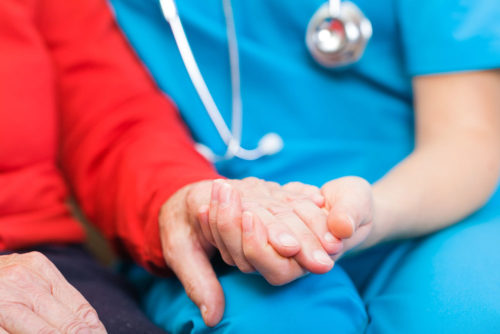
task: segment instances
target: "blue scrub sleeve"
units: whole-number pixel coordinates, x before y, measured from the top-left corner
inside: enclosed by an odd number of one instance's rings
[[[439,73],[454,72],[500,68],[500,0],[426,0],[422,1],[408,0],[400,0],[398,4],[398,15],[404,54],[409,74],[413,76]]]

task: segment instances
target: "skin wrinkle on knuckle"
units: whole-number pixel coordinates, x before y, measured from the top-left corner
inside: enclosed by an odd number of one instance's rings
[[[72,334],[76,334],[81,330],[86,329],[90,329],[88,325],[83,321],[79,319],[75,318],[77,319],[72,319],[68,321],[62,326],[61,325],[60,331],[63,333]]]
[[[220,234],[227,234],[233,231],[236,226],[236,225],[233,221],[224,219],[217,219],[216,223],[216,227]]]
[[[100,325],[98,318],[98,315],[96,311],[91,305],[86,303],[83,303],[77,308],[76,312],[79,316],[81,319],[85,319],[89,325],[95,327]],[[94,320],[89,323],[88,319]]]
[[[0,278],[8,280],[14,282],[22,280],[26,275],[26,268],[24,265],[16,263],[12,263],[1,268],[0,271]]]
[[[33,312],[37,314],[41,314],[45,309],[47,305],[47,299],[50,295],[38,292],[36,293],[31,293],[30,296],[30,305],[28,305],[33,311]]]
[[[255,270],[251,265],[247,264],[239,264],[238,267],[241,272],[246,273],[250,273],[255,271]]]
[[[281,273],[276,274],[272,274],[267,278],[266,279],[271,285],[276,286],[282,286],[292,281],[294,279],[290,277],[280,272]]]
[[[37,251],[33,251],[28,253],[23,254],[23,258],[25,259],[28,264],[33,264],[31,265],[37,266],[41,264],[46,264],[47,262],[51,262],[47,259],[48,258],[41,253]]]
[[[48,327],[44,327],[40,329],[39,329],[36,334],[60,334],[60,331],[57,330],[53,328]]]
[[[13,263],[17,262],[16,260],[22,255],[18,253],[11,253],[13,254],[3,255],[0,258],[0,266],[6,266]]]
[[[245,256],[246,259],[252,264],[256,263],[259,259],[260,255],[257,250],[258,246],[251,242],[249,243],[244,244],[243,248],[243,252]]]
[[[46,281],[42,279],[37,279],[24,264],[13,263],[0,269],[0,279],[3,281],[9,282],[11,285],[22,290],[32,291],[37,290],[36,287],[48,290],[49,287]]]
[[[220,251],[219,251],[223,260],[227,265],[231,266],[235,266],[235,264],[231,257],[228,253]]]

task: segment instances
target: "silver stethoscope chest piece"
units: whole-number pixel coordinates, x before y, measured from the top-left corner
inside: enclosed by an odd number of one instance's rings
[[[331,0],[319,8],[310,21],[306,33],[306,44],[313,58],[320,64],[329,68],[344,66],[357,62],[361,57],[372,34],[372,27],[370,21],[366,18],[358,7],[354,3],[346,1]]]

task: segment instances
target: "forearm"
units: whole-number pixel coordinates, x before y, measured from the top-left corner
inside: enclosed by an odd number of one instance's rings
[[[41,29],[51,56],[58,82],[59,134],[61,139],[60,154],[61,167],[85,215],[121,250],[125,251],[141,264],[151,269],[164,269],[165,265],[160,242],[158,219],[160,209],[164,202],[181,187],[200,180],[219,177],[212,165],[196,152],[188,131],[173,104],[163,96],[133,53],[116,26],[111,13],[105,1],[95,0],[61,2],[56,0],[45,0],[40,4]]]
[[[419,236],[441,229],[458,221],[480,208],[488,199],[496,187],[500,171],[500,151],[498,147],[499,138],[497,134],[466,129],[461,135],[450,136],[434,143],[425,143],[417,147],[414,152],[394,168],[373,186],[375,211],[373,226],[373,231],[363,245],[368,247],[379,242],[395,239]]]

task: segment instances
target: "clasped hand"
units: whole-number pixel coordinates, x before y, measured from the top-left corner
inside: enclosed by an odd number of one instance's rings
[[[355,177],[346,177],[328,182],[320,189],[316,187],[295,182],[283,186],[257,179],[203,181],[181,189],[165,204],[160,217],[160,223],[165,260],[179,278],[191,299],[197,304],[207,325],[215,326],[222,317],[224,306],[223,292],[208,259],[216,249],[224,260],[228,265],[236,266],[243,272],[258,271],[270,284],[279,285],[287,283],[309,272],[320,274],[328,272],[340,256],[363,241],[370,233],[373,217],[373,203],[371,187],[365,180]]]

